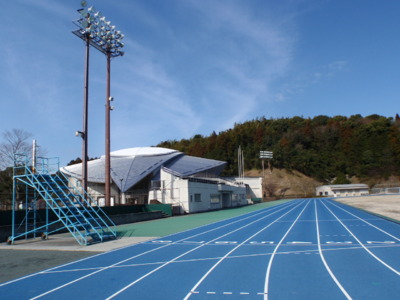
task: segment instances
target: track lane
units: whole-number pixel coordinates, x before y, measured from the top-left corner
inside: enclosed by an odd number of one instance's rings
[[[329,200],[321,200],[320,211],[321,215],[325,215],[326,222],[321,227],[321,235],[322,247],[326,261],[330,266],[332,271],[352,298],[357,299],[395,299],[400,291],[399,282],[399,277],[393,270],[393,268],[374,255],[344,223],[363,222],[355,218],[351,219],[346,215],[342,215],[342,220],[335,214],[341,211],[337,208],[329,208],[325,202]]]
[[[89,298],[93,296],[91,292],[84,288],[91,281],[97,282],[104,277],[115,277],[115,267],[136,262],[159,260],[159,256],[163,257],[165,261],[162,265],[154,265],[153,268],[140,268],[141,272],[131,273],[127,281],[125,277],[121,281],[125,285],[109,286],[108,282],[96,288],[96,292],[102,296],[109,295],[110,290],[117,290],[110,298],[117,296],[132,286],[145,279],[188,254],[198,250],[207,244],[224,236],[233,231],[241,230],[251,224],[276,213],[280,210],[284,210],[290,208],[293,204],[283,205],[277,208],[273,208],[254,213],[240,218],[235,217],[235,221],[226,221],[214,224],[215,227],[205,226],[206,231],[193,230],[197,233],[193,235],[191,230],[187,232],[183,236],[180,234],[153,241],[152,243],[157,246],[154,250],[150,250],[134,257],[129,257],[112,265],[103,268],[55,288],[34,298],[44,297],[57,291],[62,295],[75,296],[78,292],[80,297],[85,297]],[[176,244],[195,237],[201,239],[205,234],[209,242],[200,245],[192,244],[177,247]],[[162,246],[158,246],[156,241],[161,242]],[[182,238],[179,240],[175,239]]]
[[[44,271],[9,282],[4,283],[0,285],[0,291],[21,298],[42,297],[53,293],[59,290],[62,296],[64,288],[69,288],[73,289],[74,284],[82,280],[87,281],[90,277],[130,262],[136,258],[144,256],[155,251],[163,251],[175,243],[160,244],[154,243],[148,244],[142,243],[83,259],[74,263],[67,264],[48,270],[50,273],[59,272],[52,276]],[[249,213],[241,216],[207,225],[191,230],[171,235],[167,238],[180,242],[186,240],[195,238],[201,235],[220,230],[225,230],[230,226],[234,226],[250,220],[257,219],[258,216],[273,213],[277,210],[292,206],[293,204],[289,203],[285,203],[280,205]],[[21,286],[26,286],[27,282],[32,282],[33,288],[15,288]],[[45,284],[35,284],[35,282],[45,282]],[[72,270],[79,270],[75,272],[69,272]],[[65,270],[66,276],[61,272]],[[83,296],[83,291],[88,289],[84,289],[80,295]]]
[[[288,214],[293,214],[300,209],[302,203],[300,203],[288,211],[282,211],[280,215],[276,216],[276,219],[260,229],[251,235],[247,234],[246,238],[242,236],[240,244],[238,245],[230,251],[209,269],[191,289],[184,299],[203,297],[209,293],[220,296],[227,295],[253,295],[265,295],[262,286],[258,288],[246,288],[242,281],[243,277],[251,278],[254,274],[254,268],[247,268],[243,266],[243,260],[229,259],[229,257],[235,254],[239,254],[244,245],[252,241],[256,238],[260,240],[265,240],[265,234],[269,238],[274,236],[274,231],[272,225],[276,229],[282,230],[282,226],[278,226],[276,223]],[[250,259],[255,262],[260,266],[266,265],[263,256],[255,256]],[[240,270],[240,277],[237,272],[229,272],[229,270]],[[265,268],[260,269],[261,274],[265,273]],[[249,254],[249,249],[247,247],[246,254]],[[251,272],[246,275],[245,271]],[[262,244],[265,251],[265,244]]]
[[[264,279],[269,269],[268,299],[357,299],[396,298],[400,293],[400,280],[398,275],[376,259],[373,254],[395,270],[398,266],[400,251],[398,236],[400,226],[358,210],[324,199],[297,200],[158,239],[113,251],[44,271],[24,278],[0,285],[0,293],[7,298],[27,299],[38,296],[45,299],[103,299],[108,297],[119,299],[158,299],[165,298],[182,299],[186,297],[195,298],[261,299],[265,296]],[[395,244],[367,243],[373,238],[378,240],[391,239]]]

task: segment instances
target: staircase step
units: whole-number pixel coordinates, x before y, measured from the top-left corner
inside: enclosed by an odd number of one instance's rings
[[[88,245],[87,237],[91,237],[95,243],[97,241],[102,241],[104,237],[111,238],[116,238],[116,234],[109,228],[107,224],[99,215],[104,214],[99,207],[93,207],[89,205],[84,207],[82,203],[75,201],[78,199],[84,199],[83,195],[73,194],[73,191],[78,192],[73,188],[69,188],[67,180],[62,180],[58,175],[42,174],[32,174],[28,172],[29,178],[33,183],[32,187],[38,192],[48,205],[58,217],[59,219],[81,245]]]

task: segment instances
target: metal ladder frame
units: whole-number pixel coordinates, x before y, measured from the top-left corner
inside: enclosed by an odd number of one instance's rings
[[[39,168],[35,169],[29,165],[29,160],[27,154],[16,154],[14,159],[12,229],[12,236],[9,237],[7,242],[12,245],[15,240],[25,236],[26,239],[30,235],[36,238],[37,233],[41,233],[42,238],[46,239],[48,235],[57,231],[67,228],[80,245],[87,245],[93,242],[102,242],[108,239],[116,239],[115,225],[99,206],[98,207],[88,194],[84,195],[75,187],[71,187],[67,184],[68,180],[59,170],[59,162],[58,158],[39,158]],[[42,226],[36,227],[36,213],[34,213],[33,229],[28,231],[28,222],[29,206],[37,207],[37,201],[35,198],[32,203],[28,201],[29,189],[35,191],[46,204],[46,223]],[[18,234],[16,233],[15,214],[17,207],[17,193],[18,185],[25,185],[26,189],[25,210],[25,232]],[[51,209],[57,217],[57,221],[49,222],[49,209]],[[60,222],[64,225],[50,232],[49,227]],[[56,170],[51,170],[51,162],[55,160]],[[92,237],[92,241],[88,241],[88,237]]]

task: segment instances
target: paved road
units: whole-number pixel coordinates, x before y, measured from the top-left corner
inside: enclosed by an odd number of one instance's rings
[[[223,299],[395,299],[400,293],[400,238],[400,225],[326,199],[297,200],[200,227],[95,256],[71,263],[0,285],[0,293],[3,297],[21,299],[34,298],[57,299],[61,298],[98,299],[201,299],[205,298]]]

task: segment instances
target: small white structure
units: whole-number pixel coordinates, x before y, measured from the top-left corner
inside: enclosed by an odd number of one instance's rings
[[[248,199],[262,199],[263,197],[263,188],[262,190],[263,178],[261,177],[224,177],[225,179],[236,182],[246,185],[247,191],[246,190],[246,195]]]
[[[153,182],[153,186],[149,193],[149,197],[150,201],[156,200],[161,203],[169,204],[180,208],[180,213],[189,213],[198,212],[247,205],[246,194],[246,189],[245,185],[225,180],[220,178],[183,177],[166,168],[160,169],[160,182]]]
[[[358,196],[369,195],[369,189],[368,185],[364,184],[339,184],[337,185],[326,185],[320,186],[316,188],[316,195],[319,196],[335,197],[339,197]]]

